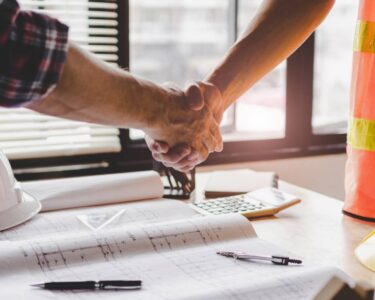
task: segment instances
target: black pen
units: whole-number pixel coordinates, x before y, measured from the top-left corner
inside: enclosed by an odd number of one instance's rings
[[[38,284],[32,284],[31,286],[45,289],[50,290],[106,290],[131,290],[140,289],[142,284],[141,280],[109,280],[105,281],[77,281],[55,282],[50,282]]]

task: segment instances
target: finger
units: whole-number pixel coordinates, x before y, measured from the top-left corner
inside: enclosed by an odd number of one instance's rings
[[[162,164],[166,167],[170,168],[174,168],[174,165],[167,162],[162,162]]]
[[[178,166],[179,167],[188,163],[187,158],[190,154],[190,150],[187,148],[177,148],[179,149],[172,148],[169,152],[165,154],[156,152],[151,152],[152,156],[155,160],[160,162],[164,164],[165,166],[170,167],[174,167]]]
[[[167,143],[161,141],[157,141],[151,138],[150,136],[146,135],[145,137],[145,141],[148,147],[151,151],[151,152],[160,153],[166,153],[169,151],[169,147]]]
[[[217,152],[221,152],[223,149],[223,141],[220,130],[220,128],[217,123],[214,127],[213,129],[211,126],[210,131],[211,135],[214,139],[216,144],[215,151]]]
[[[195,165],[189,165],[179,168],[179,171],[184,173],[188,173],[189,172],[193,169],[194,169]]]
[[[151,152],[153,159],[159,162],[162,162],[160,156],[160,154],[155,152],[152,152],[151,150]]]
[[[182,160],[186,157],[191,153],[191,148],[186,146],[176,146],[166,153],[159,153],[158,156],[163,163],[165,162],[171,164],[176,164]]]
[[[158,141],[154,141],[152,144],[152,149],[156,151],[154,152],[163,153],[167,153],[169,150],[170,149],[168,144],[164,142]]]
[[[222,120],[223,116],[224,108],[224,101],[220,90],[214,85],[210,83],[206,82],[199,82],[198,85],[203,94],[204,101],[207,107],[213,112],[215,120],[220,124]]]
[[[205,146],[200,148],[198,152],[199,152],[199,157],[197,163],[198,164],[202,163],[204,161],[208,158],[209,154],[209,151],[208,150]]]
[[[194,168],[199,162],[199,156],[197,156],[197,159],[193,161],[189,161],[185,160],[182,162],[180,164],[179,168],[184,169],[188,169],[190,170]]]
[[[203,95],[200,89],[198,84],[194,83],[189,86],[185,94],[186,94],[187,104],[190,109],[195,111],[199,111],[203,108],[205,104]]]
[[[197,151],[193,150],[191,151],[193,152],[178,162],[177,163],[169,164],[169,166],[175,169],[180,169],[189,167],[189,169],[193,169],[192,168],[199,163],[199,154]]]
[[[207,149],[208,153],[216,152],[215,151],[215,150],[217,146],[216,140],[215,136],[210,133],[212,132],[208,132],[202,142]]]
[[[220,125],[222,121],[224,113],[224,109],[222,104],[221,103],[217,105],[219,106],[215,108],[212,113],[213,113],[213,115],[217,123]]]
[[[186,173],[193,169],[194,168],[196,164],[185,164],[183,165],[178,163],[176,164],[167,163],[163,163],[166,167],[175,169],[176,170],[180,172]]]
[[[194,149],[192,149],[191,154],[190,152],[189,157],[188,155],[186,159],[188,159],[186,160],[192,163],[198,160],[199,159],[199,155],[198,151],[197,151]]]

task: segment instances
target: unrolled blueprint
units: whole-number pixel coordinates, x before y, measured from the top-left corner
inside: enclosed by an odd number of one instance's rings
[[[329,269],[304,265],[300,266],[278,266],[267,263],[259,263],[237,260],[217,255],[217,250],[240,250],[263,254],[286,254],[282,250],[257,238],[250,222],[240,215],[229,215],[206,217],[198,216],[184,204],[174,201],[151,201],[119,206],[94,208],[89,210],[73,210],[51,214],[44,214],[24,226],[0,235],[0,266],[1,298],[8,296],[16,299],[168,299],[309,299],[327,282],[333,271]],[[105,279],[127,280],[137,279],[142,280],[142,289],[137,291],[67,291],[53,292],[30,287],[30,284],[62,280],[107,280]],[[124,214],[112,224],[95,231],[81,222],[77,216],[82,215],[98,214],[115,209],[115,211],[124,210]]]

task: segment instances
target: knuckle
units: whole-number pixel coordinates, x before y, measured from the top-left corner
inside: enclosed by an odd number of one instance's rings
[[[155,142],[151,142],[149,146],[152,151],[155,152],[159,152],[158,149],[157,143]]]

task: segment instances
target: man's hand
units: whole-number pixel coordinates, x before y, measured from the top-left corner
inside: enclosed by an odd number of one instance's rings
[[[170,167],[175,169],[181,172],[185,173],[191,170],[198,164],[202,161],[198,152],[187,145],[178,145],[174,147],[170,148],[167,143],[163,142],[159,142],[154,140],[146,135],[145,139],[146,143],[151,151],[152,155],[155,160],[163,163],[166,167]]]
[[[209,154],[214,151],[218,152],[222,150],[222,141],[220,133],[216,134],[221,121],[223,113],[223,103],[220,91],[214,86],[208,83],[204,83],[200,82],[189,86],[185,93],[184,101],[186,101],[187,109],[197,112],[207,110],[214,119],[213,121],[211,118],[211,130],[207,140],[201,141],[205,148],[200,148],[192,143],[189,144],[188,141],[183,141],[172,147],[167,143],[161,140],[157,140],[147,135],[145,138],[147,144],[155,160],[162,162],[165,166],[170,167],[182,172],[186,172],[192,169],[198,164],[206,160]]]

